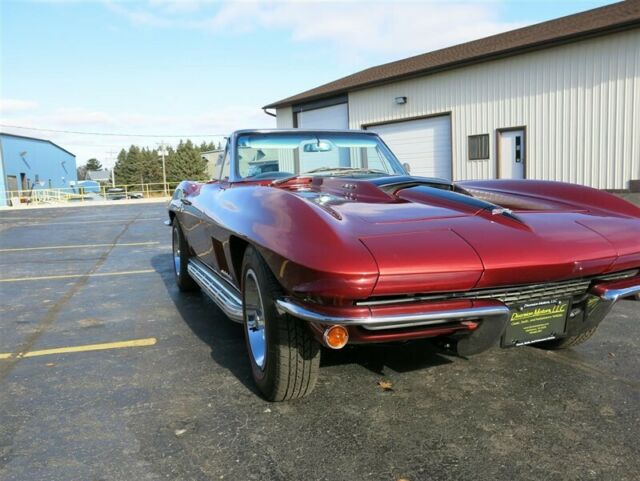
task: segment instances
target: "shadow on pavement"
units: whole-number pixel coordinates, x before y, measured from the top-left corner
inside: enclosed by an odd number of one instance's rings
[[[427,340],[421,340],[402,343],[377,344],[354,346],[348,346],[342,350],[337,351],[325,349],[322,357],[321,366],[330,366],[355,363],[375,373],[383,374],[385,367],[400,373],[430,368],[454,362],[450,359],[431,342]]]
[[[175,284],[172,268],[171,254],[162,254],[152,258],[151,265],[161,276],[169,295],[185,323],[197,337],[211,347],[211,356],[214,361],[231,372],[251,391],[257,393],[251,374],[244,338],[244,334],[241,325],[229,320],[206,295],[198,291],[187,293],[180,292]],[[401,373],[434,367],[453,362],[431,342],[426,340],[402,343],[380,344],[353,346],[337,351],[323,349],[321,366],[325,367],[352,364],[357,364],[375,373],[382,374],[385,368]]]
[[[152,267],[161,275],[169,296],[173,302],[185,323],[197,337],[207,344],[211,349],[211,357],[215,362],[229,371],[250,390],[257,394],[257,390],[254,385],[247,355],[242,326],[228,319],[206,295],[198,291],[192,292],[180,292],[175,283],[173,271],[171,254],[156,255],[151,260]]]

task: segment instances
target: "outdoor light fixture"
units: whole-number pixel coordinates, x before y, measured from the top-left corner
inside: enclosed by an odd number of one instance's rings
[[[406,104],[407,100],[407,97],[405,96],[398,96],[400,97],[395,97],[395,103],[399,105],[401,105]]]

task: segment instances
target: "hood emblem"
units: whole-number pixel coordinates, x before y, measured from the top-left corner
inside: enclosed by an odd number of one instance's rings
[[[491,210],[491,214],[494,215],[508,214],[512,214],[512,210],[505,208],[495,208]]]

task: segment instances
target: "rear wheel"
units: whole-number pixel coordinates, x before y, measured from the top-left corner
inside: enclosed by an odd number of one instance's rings
[[[576,335],[537,343],[534,346],[545,349],[554,350],[567,349],[582,344],[591,338],[595,333],[598,326],[595,326]]]
[[[302,321],[286,315],[279,315],[274,303],[282,294],[281,287],[262,258],[255,249],[249,247],[245,252],[242,269],[242,288],[245,337],[254,379],[259,389],[266,399],[273,401],[281,401],[299,398],[309,394],[313,389],[317,380],[320,358],[320,347]]]
[[[197,290],[199,286],[196,283],[190,276],[187,268],[190,255],[188,245],[177,220],[174,219],[172,229],[172,258],[176,283],[179,289],[184,292]]]

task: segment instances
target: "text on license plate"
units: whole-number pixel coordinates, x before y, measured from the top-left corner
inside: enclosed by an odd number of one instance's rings
[[[512,306],[511,316],[502,339],[502,347],[519,346],[556,338],[565,334],[566,322],[570,304],[570,300],[545,300]]]

